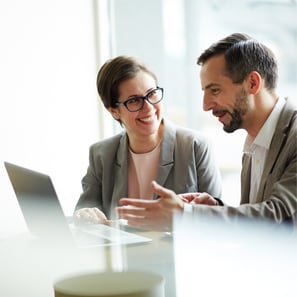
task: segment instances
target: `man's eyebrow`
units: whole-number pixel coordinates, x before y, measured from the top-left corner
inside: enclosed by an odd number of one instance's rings
[[[209,83],[209,84],[205,86],[203,90],[206,90],[213,87],[219,87],[219,84],[215,83]]]

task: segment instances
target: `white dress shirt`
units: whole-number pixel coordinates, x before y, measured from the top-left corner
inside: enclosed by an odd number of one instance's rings
[[[257,135],[254,139],[248,135],[247,135],[244,146],[244,153],[251,154],[251,179],[250,190],[249,203],[254,203],[255,202],[259,187],[268,150],[269,150],[270,146],[276,127],[281,111],[286,101],[282,98],[279,98],[273,109],[271,113]]]

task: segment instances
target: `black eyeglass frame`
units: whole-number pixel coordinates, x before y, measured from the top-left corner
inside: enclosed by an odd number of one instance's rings
[[[118,106],[122,105],[126,107],[126,109],[130,112],[136,112],[142,109],[144,105],[144,100],[147,100],[150,104],[154,105],[158,103],[163,100],[164,90],[162,87],[158,87],[158,85],[156,88],[148,92],[147,95],[143,96],[137,96],[130,98],[127,100],[123,102],[116,102],[115,105]],[[140,107],[138,109],[134,110],[130,110],[128,107],[128,103],[136,99],[142,99],[142,103]],[[156,102],[151,102],[149,99],[150,95],[157,90],[161,90],[162,94],[161,99]]]

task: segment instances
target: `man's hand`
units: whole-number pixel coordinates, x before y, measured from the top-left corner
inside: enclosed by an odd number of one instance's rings
[[[117,207],[116,210],[119,218],[126,219],[129,225],[135,227],[150,230],[162,231],[171,230],[173,221],[173,216],[176,211],[182,211],[184,203],[181,198],[172,191],[163,187],[152,181],[152,189],[160,198],[156,200],[146,200],[127,198],[121,198],[120,203],[121,207]]]
[[[218,201],[209,194],[204,192],[202,193],[189,193],[179,194],[179,197],[184,201],[188,203],[198,204],[211,205],[218,205]]]

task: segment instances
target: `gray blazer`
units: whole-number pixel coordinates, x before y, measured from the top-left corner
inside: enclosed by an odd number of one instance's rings
[[[219,198],[221,195],[221,177],[208,144],[206,138],[196,131],[175,126],[164,118],[164,132],[161,144],[161,149],[158,173],[156,180],[159,184],[173,190],[177,193],[194,192],[207,192],[214,196]],[[83,177],[82,182],[83,191],[77,204],[76,209],[87,207],[97,207],[103,211],[108,217],[113,218],[114,216],[113,208],[118,205],[119,198],[127,197],[128,173],[128,138],[125,131],[110,138],[97,142],[90,147],[89,158],[89,164],[86,175]]]
[[[193,213],[210,215],[210,214],[223,216],[226,219],[242,217],[249,218],[258,218],[271,219],[278,223],[293,219],[293,215],[297,210],[297,111],[295,106],[287,99],[280,116],[270,147],[265,164],[263,174],[261,179],[258,193],[254,204],[249,204],[249,194],[250,186],[248,162],[248,158],[243,158],[243,164],[241,176],[241,199],[239,207],[231,207],[227,206],[217,207],[199,207],[195,206]]]

